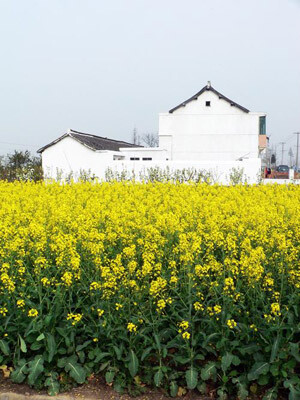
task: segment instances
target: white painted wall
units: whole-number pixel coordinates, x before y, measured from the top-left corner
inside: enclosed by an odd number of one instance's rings
[[[93,151],[70,137],[66,137],[43,151],[42,156],[42,162],[45,178],[57,179],[60,172],[63,171],[62,178],[66,178],[71,172],[75,180],[78,179],[81,171],[89,172],[100,179],[105,179],[105,173],[108,168],[115,172],[127,171],[130,175],[134,173],[138,180],[140,173],[144,174],[148,168],[158,167],[162,170],[168,169],[171,171],[193,168],[198,170],[210,172],[216,182],[227,184],[229,180],[229,176],[233,168],[242,168],[249,184],[257,182],[261,164],[259,159],[246,159],[242,161],[204,161],[206,162],[185,160],[183,161],[167,161],[164,159],[166,152],[159,149],[146,149],[140,150],[135,154],[149,155],[154,154],[162,159],[150,161],[140,161],[114,160],[112,156],[123,154],[122,152],[102,151],[104,152]],[[126,155],[134,154],[135,149],[130,149]]]
[[[190,102],[171,113],[161,113],[159,116],[159,147],[167,150],[170,159],[174,161],[181,160],[214,161],[235,161],[241,157],[258,158],[259,116],[267,115],[264,113],[246,113],[222,99],[211,91],[206,91],[196,99]],[[205,106],[206,101],[211,101],[211,107]]]
[[[233,171],[233,169],[239,170],[243,169],[243,178],[250,184],[257,183],[259,180],[261,168],[261,160],[256,158],[254,159],[246,159],[242,161],[221,161],[217,162],[211,161],[204,162],[190,161],[163,161],[147,162],[135,161],[137,162],[129,161],[121,161],[117,163],[110,164],[109,167],[112,171],[118,172],[127,171],[129,175],[134,173],[137,180],[139,180],[140,172],[143,176],[149,167],[150,168],[158,167],[162,170],[169,170],[171,173],[177,170],[190,169],[195,169],[199,171],[203,171],[211,173],[213,183],[228,184],[230,180],[230,175]]]
[[[164,161],[167,159],[168,155],[166,150],[165,149],[157,148],[150,148],[144,147],[146,148],[120,148],[120,151],[125,158],[125,160],[130,160],[130,158],[140,158],[141,161],[144,158],[152,158],[153,161]]]
[[[66,176],[72,172],[75,176],[79,174],[81,170],[88,171],[90,170],[92,174],[99,176],[109,163],[113,162],[113,155],[120,153],[107,151],[99,152],[94,151],[83,145],[71,137],[65,137],[65,138],[44,150],[42,154],[42,165],[45,177],[55,179],[57,178],[57,173],[63,170],[63,175]]]

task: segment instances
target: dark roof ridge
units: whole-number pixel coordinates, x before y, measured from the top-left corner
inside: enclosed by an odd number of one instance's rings
[[[215,89],[208,82],[208,84],[201,89],[201,90],[191,97],[177,106],[168,111],[170,112],[168,113],[172,113],[179,108],[185,106],[185,105],[193,100],[197,100],[198,97],[206,91],[211,91],[216,94],[220,98],[218,99],[223,99],[228,102],[229,102],[231,106],[234,106],[238,108],[247,113],[249,113],[249,110],[235,102],[223,95]]]
[[[116,140],[114,139],[110,139],[106,137],[102,137],[69,129],[67,132],[53,141],[37,150],[38,153],[42,153],[46,149],[57,143],[66,137],[71,137],[78,142],[94,151],[108,150],[113,151],[119,151],[119,148],[124,147],[144,147],[138,145],[123,141]]]
[[[71,129],[70,129],[68,133],[68,134],[72,134],[73,133],[87,136],[91,137],[98,138],[115,142],[120,143],[122,143],[132,145],[138,147],[144,147],[142,146],[136,145],[132,143],[127,142],[120,140],[115,139],[111,139],[107,137],[104,137],[92,134],[82,132]]]

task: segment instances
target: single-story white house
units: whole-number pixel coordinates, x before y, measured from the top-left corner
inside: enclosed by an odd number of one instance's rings
[[[266,127],[266,113],[258,112],[252,112],[223,95],[211,86],[209,81],[200,91],[168,112],[159,114],[159,146],[155,148],[144,147],[125,142],[71,130],[38,150],[42,155],[42,163],[45,177],[57,179],[58,174],[64,176],[72,173],[75,178],[82,171],[87,171],[100,178],[104,178],[107,168],[117,171],[128,170],[138,172],[151,166],[173,169],[191,168],[214,171],[221,176],[220,181],[224,181],[227,173],[233,168],[243,168],[250,182],[256,181],[261,165],[260,156],[265,150],[267,144]]]

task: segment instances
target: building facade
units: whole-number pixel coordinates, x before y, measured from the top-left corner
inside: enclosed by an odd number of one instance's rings
[[[216,175],[220,176],[220,182],[224,182],[231,168],[244,168],[249,181],[254,182],[259,174],[261,166],[260,156],[265,150],[267,142],[266,135],[266,113],[252,112],[226,97],[212,87],[209,83],[192,97],[167,112],[159,114],[159,147],[155,148],[144,147],[125,142],[71,130],[39,150],[42,155],[42,163],[45,177],[56,179],[59,176],[65,176],[71,174],[78,177],[82,171],[87,171],[103,180],[107,169],[118,171],[129,170],[138,173],[150,167],[157,167],[171,170],[192,169],[215,171]]]
[[[234,161],[246,158],[258,158],[266,146],[266,113],[252,112],[226,97],[212,87],[209,83],[192,97],[172,109],[167,113],[160,113],[159,118],[159,147],[167,149],[170,160],[224,161]]]

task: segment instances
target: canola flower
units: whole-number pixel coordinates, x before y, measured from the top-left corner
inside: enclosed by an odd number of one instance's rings
[[[137,326],[133,323],[131,322],[127,324],[127,330],[132,333],[133,332],[135,333],[137,330]]]
[[[38,316],[38,312],[37,310],[33,308],[34,309],[30,309],[28,312],[28,316],[31,317],[36,317]]]
[[[161,333],[165,333],[168,340],[181,340],[177,347],[200,346],[203,340],[197,333],[247,337],[254,337],[257,342],[263,334],[265,340],[295,312],[294,305],[298,303],[300,288],[300,212],[300,186],[241,186],[223,187],[218,185],[157,183],[153,184],[111,183],[46,184],[0,182],[0,338],[7,332],[7,321],[18,321],[19,326],[48,323],[44,332],[64,332],[100,347],[105,354],[107,343],[119,345],[125,336],[135,343],[146,336],[149,343]],[[7,339],[14,348],[25,332],[14,331],[11,327]]]

